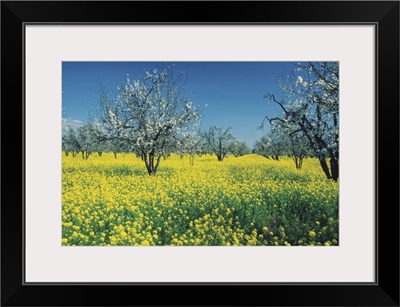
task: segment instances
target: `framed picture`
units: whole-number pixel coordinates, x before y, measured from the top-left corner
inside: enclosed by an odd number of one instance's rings
[[[399,199],[398,195],[399,101],[399,1],[330,2],[326,1],[188,2],[151,1],[95,2],[1,2],[2,102],[1,304],[5,306],[91,306],[152,305],[313,306],[399,306]]]

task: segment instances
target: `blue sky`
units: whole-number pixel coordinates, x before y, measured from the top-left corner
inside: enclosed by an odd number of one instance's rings
[[[274,104],[268,103],[264,96],[268,93],[274,93],[278,98],[281,92],[275,81],[293,68],[295,63],[285,62],[170,62],[176,71],[185,73],[185,95],[189,97],[195,106],[201,107],[207,105],[202,114],[201,126],[202,130],[212,125],[220,126],[226,128],[231,127],[234,136],[239,140],[244,141],[251,147],[266,132],[258,129],[266,115],[271,116],[279,114],[279,108]],[[128,73],[131,80],[137,79],[144,75],[146,70],[151,70],[161,64],[160,62],[62,62],[62,99],[63,117],[84,122],[90,121],[89,112],[97,107],[99,103],[98,99],[100,87],[104,86],[109,93],[116,93],[116,88],[124,83]]]

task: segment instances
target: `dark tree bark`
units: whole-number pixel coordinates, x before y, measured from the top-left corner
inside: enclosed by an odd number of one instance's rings
[[[162,155],[160,155],[156,157],[154,152],[152,152],[148,154],[144,154],[144,159],[147,171],[150,176],[155,176],[157,172],[160,162]]]
[[[224,159],[226,155],[227,154],[217,154],[217,157],[218,161],[222,162]]]
[[[320,156],[319,161],[321,166],[327,178],[328,179],[332,179],[332,175],[331,175],[330,171],[326,162],[326,160],[323,156],[322,159]]]
[[[305,156],[301,156],[293,155],[293,157],[292,157],[295,163],[296,167],[296,169],[300,170],[302,167],[302,165],[304,157]]]
[[[332,179],[335,181],[337,181],[339,177],[339,163],[337,159],[335,158],[331,158],[330,160],[330,164],[332,176]]]

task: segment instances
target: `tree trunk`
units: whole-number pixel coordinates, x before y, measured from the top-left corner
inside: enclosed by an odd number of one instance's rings
[[[72,155],[75,159],[77,153],[74,151],[72,151]]]
[[[299,169],[299,161],[297,156],[293,156],[293,159],[295,163],[296,169]]]
[[[115,160],[116,158],[117,160],[117,152],[113,152]]]
[[[155,176],[157,172],[158,167],[162,156],[160,155],[156,158],[154,153],[149,153],[151,154],[146,154],[144,155],[145,159],[144,159],[147,170],[149,175],[151,176]]]
[[[327,178],[328,179],[332,179],[332,177],[327,164],[325,158],[319,158],[320,164]]]
[[[296,166],[296,169],[300,170],[302,168],[302,164],[303,160],[304,157],[294,155],[293,158],[294,161]]]
[[[102,152],[98,152],[98,156],[102,156]]]
[[[82,151],[81,150],[82,158],[83,159],[85,159],[84,153],[86,152]]]
[[[339,161],[337,159],[333,158],[330,159],[330,164],[332,176],[332,178],[336,183],[339,177]]]
[[[69,154],[69,152],[67,151],[65,151],[65,155],[68,156]]]
[[[190,163],[192,167],[194,164],[194,162],[195,154],[191,154],[190,157]]]

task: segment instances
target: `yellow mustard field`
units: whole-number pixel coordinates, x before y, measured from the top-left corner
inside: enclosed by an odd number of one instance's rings
[[[317,160],[312,158],[305,158],[302,170],[297,170],[293,161],[287,157],[277,161],[253,154],[235,158],[230,156],[220,163],[214,154],[195,158],[194,165],[190,165],[189,157],[174,155],[161,161],[157,176],[148,176],[143,160],[132,154],[121,154],[115,159],[113,154],[105,153],[101,156],[94,154],[84,161],[79,155],[75,157],[62,155],[62,245],[67,246],[115,246],[148,245],[163,246],[167,245],[204,246],[293,246],[318,245],[325,246],[338,245],[338,195],[338,183],[326,179]]]

